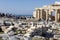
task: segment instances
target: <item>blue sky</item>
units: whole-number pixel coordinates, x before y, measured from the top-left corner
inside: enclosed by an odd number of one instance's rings
[[[0,0],[0,12],[8,13],[15,14],[20,15],[18,14],[23,15],[32,15],[32,14],[36,7],[42,7],[43,5],[47,5],[52,4],[56,1],[60,1],[60,0]]]

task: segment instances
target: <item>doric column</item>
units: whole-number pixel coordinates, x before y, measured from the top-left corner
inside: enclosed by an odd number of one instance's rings
[[[51,19],[52,21],[51,17],[52,13],[51,14],[51,9],[49,9],[49,16],[48,16],[50,21]]]
[[[36,10],[36,18],[38,18],[38,10]]]
[[[39,18],[40,15],[40,10],[38,10],[38,20],[40,17]]]
[[[51,18],[51,8],[49,11],[49,18]]]
[[[40,17],[40,9],[37,9],[36,12],[36,18],[39,19]]]
[[[58,12],[58,22],[59,20],[59,16],[60,16]]]
[[[48,16],[49,10],[46,10],[46,22],[48,20]]]
[[[58,18],[57,9],[55,11],[55,22],[57,22]]]
[[[40,10],[41,16],[40,14],[42,20],[42,9]]]

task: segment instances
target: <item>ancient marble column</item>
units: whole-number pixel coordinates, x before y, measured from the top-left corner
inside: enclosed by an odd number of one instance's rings
[[[36,18],[38,18],[38,10],[36,10]]]
[[[57,9],[55,11],[55,22],[57,22],[58,18]]]
[[[40,10],[41,16],[40,14],[42,20],[42,9]]]
[[[59,16],[60,16],[58,12],[58,22],[59,20]]]
[[[38,19],[40,19],[40,9],[38,9]]]
[[[51,9],[49,9],[49,13],[48,17],[50,18],[47,19],[52,20],[51,18],[52,12],[51,14]]]
[[[48,20],[48,16],[49,10],[46,10],[46,22]]]

